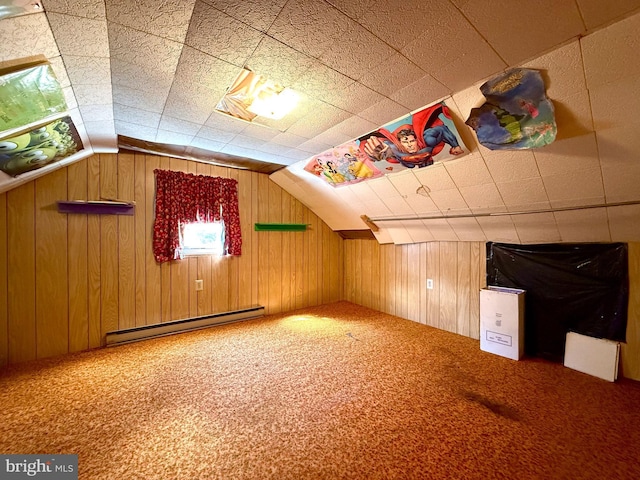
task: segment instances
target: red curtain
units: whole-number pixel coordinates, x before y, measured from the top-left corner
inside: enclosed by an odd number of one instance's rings
[[[156,169],[154,171],[156,179],[156,198],[153,249],[155,259],[159,263],[173,260],[179,257],[177,250],[180,244],[180,224],[192,223],[198,221],[224,221],[225,229],[225,253],[231,255],[240,255],[242,242],[238,204],[237,183],[235,179],[208,176]]]

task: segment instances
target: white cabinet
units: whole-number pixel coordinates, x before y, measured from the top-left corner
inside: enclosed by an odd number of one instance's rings
[[[524,304],[525,290],[490,286],[480,291],[480,346],[481,350],[509,358],[518,361],[524,354]]]

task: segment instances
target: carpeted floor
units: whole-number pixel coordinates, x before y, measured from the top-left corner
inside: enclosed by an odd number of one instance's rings
[[[0,371],[0,453],[78,453],[80,478],[89,480],[152,479],[555,479],[640,479],[640,384],[626,380],[611,383],[542,360],[527,359],[517,362],[480,351],[477,341],[340,301],[335,304],[126,345],[9,367]]]

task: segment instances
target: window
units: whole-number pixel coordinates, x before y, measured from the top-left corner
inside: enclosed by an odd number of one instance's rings
[[[224,255],[225,235],[224,222],[219,221],[213,222],[202,222],[185,224],[182,229],[180,248],[181,256],[208,255],[216,255],[220,256]]]

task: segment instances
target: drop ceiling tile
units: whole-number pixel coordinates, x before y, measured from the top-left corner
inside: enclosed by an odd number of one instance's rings
[[[201,127],[201,125],[193,123],[183,120],[165,115],[162,115],[160,120],[159,129],[179,133],[186,135],[192,136],[196,135]]]
[[[594,125],[597,131],[613,128],[630,123],[638,123],[637,116],[638,108],[640,108],[640,95],[630,95],[629,92],[633,92],[640,91],[640,74],[636,77],[628,77],[619,81],[596,87],[590,90],[590,94]]]
[[[136,90],[155,93],[161,92],[165,96],[170,89],[173,82],[175,72],[149,71],[143,66],[138,65],[112,58],[111,63],[110,77],[112,80],[113,85],[117,85]]]
[[[114,121],[114,114],[112,105],[83,105],[79,107],[79,109],[83,118],[90,119],[93,121],[105,121],[110,122]]]
[[[485,82],[477,82],[470,87],[459,90],[452,95],[453,105],[454,103],[460,113],[461,117],[465,122],[468,118],[472,108],[480,107],[486,100],[480,89],[481,85]]]
[[[437,18],[446,18],[447,22],[421,22],[421,29],[411,42],[401,48],[401,52],[420,67],[452,91],[457,91],[467,87],[471,84],[498,72],[504,68],[506,64],[480,35],[475,26],[471,25],[462,13],[448,2],[420,2],[420,9],[426,10],[425,15],[429,18],[434,18],[433,13],[428,11],[432,6]]]
[[[120,121],[115,121],[115,127],[117,134],[143,140],[154,142],[156,137],[157,129],[151,127],[143,126],[136,124]]]
[[[384,125],[396,119],[404,116],[409,113],[405,107],[389,99],[386,98],[381,101],[365,109],[358,113],[359,116],[368,120],[380,126]]]
[[[93,121],[83,123],[90,140],[91,146],[94,152],[117,152],[118,148],[117,139],[113,122]]]
[[[379,64],[368,73],[360,78],[360,82],[377,92],[387,96],[402,88],[406,87],[424,77],[426,72],[404,56],[394,51],[389,57],[380,61]]]
[[[331,148],[330,144],[319,142],[314,139],[312,139],[304,142],[298,146],[298,148],[311,154],[318,154],[327,150]]]
[[[331,141],[324,141],[317,139],[315,140],[332,145],[338,145],[354,137],[345,133],[336,127],[340,122],[351,117],[351,114],[332,105],[322,102],[316,100],[312,100],[314,107],[312,111],[302,118],[296,121],[287,131],[294,134],[310,139],[320,134],[326,134],[331,128],[333,132],[340,132],[340,137],[345,139],[339,142]]]
[[[189,46],[240,67],[244,65],[246,61],[258,45],[262,37],[263,33],[236,19],[202,2],[197,2],[194,9],[185,42]]]
[[[323,143],[327,143],[333,146],[341,145],[352,140],[352,137],[345,134],[335,127],[330,127],[332,128],[328,128],[321,133],[313,137],[313,140]]]
[[[55,76],[59,83],[61,87],[66,87],[71,85],[70,81],[63,61],[61,56],[56,56],[48,59],[53,69]]]
[[[484,211],[500,211],[504,210],[505,206],[501,196],[495,184],[493,183],[487,183],[487,184],[468,186],[469,187],[460,187],[460,192],[470,209],[477,213]]]
[[[188,146],[194,137],[193,135],[187,135],[175,132],[163,130],[158,130],[157,132],[155,141],[164,144],[173,145]]]
[[[197,148],[207,150],[214,152],[220,151],[226,143],[218,141],[208,139],[196,136],[191,140],[190,145]]]
[[[336,125],[337,128],[350,138],[357,138],[376,129],[379,125],[364,119],[357,116],[353,116],[346,119]]]
[[[184,41],[189,23],[194,7],[195,0],[166,1],[160,2],[153,0],[137,0],[133,2],[126,0],[109,0],[106,4],[107,17],[109,21],[146,32],[161,37],[180,42]]]
[[[577,211],[567,211],[554,213],[559,231],[563,242],[610,242],[611,238],[606,209],[603,208],[599,209],[592,209]]]
[[[516,181],[529,178],[539,178],[540,173],[532,150],[497,150],[493,151],[484,149],[482,153],[492,178],[497,183],[503,183]]]
[[[424,225],[429,229],[435,240],[440,241],[459,241],[458,237],[454,230],[451,227],[446,219],[430,219],[428,220],[423,220]]]
[[[338,108],[351,113],[357,114],[365,109],[382,101],[384,97],[380,94],[359,82],[354,82],[344,89],[339,97],[334,99],[332,105]]]
[[[326,0],[332,5],[345,14],[354,20],[359,21],[369,16],[372,11],[375,11],[375,5],[378,0],[358,0],[356,3],[352,0]]]
[[[381,229],[377,232],[374,232],[374,237],[375,235],[376,239],[381,245],[393,243],[393,240],[388,230],[386,229]]]
[[[170,116],[195,123],[205,123],[209,118],[214,110],[217,101],[209,96],[193,97],[193,91],[184,86],[180,85],[174,84],[167,99],[163,113]]]
[[[91,85],[100,84],[111,84],[111,70],[109,58],[90,57],[86,57],[69,55],[65,55],[64,61],[69,78],[73,85],[82,84],[87,84]]]
[[[163,111],[166,100],[169,93],[169,87],[164,91],[159,90],[154,92],[144,91],[134,89],[117,84],[114,84],[112,93],[113,97],[113,102],[130,107],[161,113]]]
[[[384,177],[389,180],[397,192],[402,196],[415,195],[417,191],[422,185],[413,173],[413,170],[406,170],[395,174]]]
[[[523,13],[523,7],[520,3],[503,0],[473,0],[465,3],[461,10],[465,16],[508,64],[513,65],[535,55],[584,32],[584,26],[578,9],[574,0],[539,0],[534,7],[528,8]],[[518,18],[527,18],[524,22],[513,20]]]
[[[125,122],[141,125],[157,129],[159,125],[161,115],[158,113],[134,108],[118,104],[113,104],[113,112],[115,120]]]
[[[419,109],[425,106],[429,105],[451,93],[449,89],[436,80],[431,75],[426,74],[414,82],[391,93],[389,97],[396,102],[406,107],[411,111]]]
[[[402,222],[403,225],[411,238],[413,243],[418,243],[434,241],[435,239],[433,235],[429,229],[425,226],[423,222],[418,220],[419,221],[406,222]]]
[[[590,29],[603,25],[620,16],[640,7],[640,0],[621,0],[614,2],[605,3],[599,0],[577,0],[578,5],[587,28]]]
[[[399,245],[414,243],[414,242],[410,234],[404,226],[398,222],[394,222],[393,224],[386,228],[393,241],[394,244]]]
[[[486,239],[485,234],[475,218],[456,218],[447,220],[460,241],[485,241]]]
[[[391,212],[393,216],[400,216],[413,215],[414,211],[404,198],[400,196],[389,197],[383,196],[385,197],[380,197],[384,204],[388,207]]]
[[[63,0],[45,0],[43,4],[46,12],[52,12],[79,16],[99,20],[99,19],[106,20],[105,5],[104,0],[79,0],[75,1]]]
[[[280,155],[289,161],[285,163],[290,164],[301,160],[308,159],[309,155],[308,152],[303,151],[296,148],[291,148],[283,150]],[[261,148],[256,148],[259,150]]]
[[[264,2],[264,0],[203,0],[204,2],[229,15],[237,19],[262,31],[266,31],[276,18],[281,9],[287,2],[287,0],[272,0],[268,2]]]
[[[593,168],[587,168],[566,173],[547,176],[543,177],[544,186],[550,201],[553,207],[566,206],[567,202],[575,204],[586,203],[589,198],[588,203],[604,203],[604,189],[602,175],[600,166]]]
[[[242,131],[242,134],[246,136],[267,141],[271,140],[274,137],[279,134],[278,130],[267,128],[261,125],[249,123],[245,127]]]
[[[335,44],[341,38],[342,32],[347,31],[352,22],[348,17],[325,2],[319,2],[311,0],[290,0],[284,7],[267,31],[270,36],[286,44],[299,51],[316,58]]]
[[[84,84],[74,85],[73,91],[76,99],[79,105],[102,104],[113,104],[113,99],[111,85],[107,84],[89,85]]]
[[[433,200],[430,197],[414,193],[412,194],[406,195],[406,200],[416,214],[421,215],[439,215],[440,211]]]
[[[586,83],[584,75],[584,68],[580,43],[577,39],[532,60],[522,65],[522,67],[540,71],[545,84],[546,93],[548,97],[554,100],[573,96],[577,91],[586,90]]]
[[[56,57],[60,55],[56,42],[49,26],[47,16],[43,13],[4,18],[0,23],[0,36],[2,39],[2,47],[0,50],[0,61],[4,61],[22,58],[29,56],[43,55],[49,58]]]
[[[555,243],[561,241],[561,237],[555,221],[555,216],[551,213],[537,213],[524,215],[512,216],[513,221],[521,243],[524,244],[547,243]]]
[[[216,58],[187,46],[182,50],[175,73],[176,77],[187,87],[196,84],[207,87],[215,97],[216,102],[220,100],[240,72],[240,68],[225,61]]]
[[[239,133],[243,132],[248,125],[247,123],[243,121],[218,112],[213,112],[207,120],[205,124],[211,127],[229,132],[235,133]]]
[[[96,20],[70,15],[52,13],[48,13],[47,16],[52,31],[61,54],[91,57],[110,57],[109,42],[107,32],[107,23],[103,20]]]
[[[439,190],[430,192],[430,197],[438,207],[444,214],[450,213],[453,211],[463,211],[469,212],[467,204],[458,189],[452,189],[450,190]]]
[[[477,155],[468,155],[454,161],[446,162],[445,167],[454,182],[459,188],[469,186],[486,184],[492,182],[492,178],[483,158]]]
[[[637,132],[640,127],[640,123],[632,123],[624,126],[602,130],[597,133],[597,139],[605,191],[607,202],[614,202],[634,200],[640,198],[638,186],[640,182],[640,166],[637,160],[637,153],[640,148],[640,137],[637,136]]]
[[[588,170],[600,167],[595,133],[589,133],[589,134],[571,138],[556,141],[540,149],[533,150],[533,154],[536,160],[540,174],[544,177],[554,175],[570,174],[582,170]]]
[[[481,227],[487,240],[490,241],[508,243],[521,243],[511,216],[486,216],[484,217],[477,217],[478,223]]]
[[[637,57],[637,53],[640,48],[640,13],[632,16],[593,33],[581,39],[582,50],[587,84],[590,90],[608,83],[615,82],[630,77],[640,77],[640,62],[630,62],[629,59]]]
[[[108,23],[108,29],[109,41],[108,45],[111,58],[143,67],[153,76],[162,73],[171,74],[175,73],[183,46],[180,43],[113,23]]]
[[[497,186],[506,205],[510,211],[533,210],[531,209],[549,208],[548,198],[541,178],[537,177],[510,182],[497,183]]]
[[[300,92],[330,104],[340,98],[344,90],[355,81],[354,80],[318,62],[315,62],[292,83],[289,85],[295,92]]]
[[[442,163],[436,163],[428,167],[418,169],[413,173],[418,180],[426,189],[428,193],[436,191],[455,189],[455,183]]]
[[[238,135],[235,133],[216,128],[204,125],[200,129],[197,134],[197,137],[206,138],[206,139],[224,143],[225,144],[230,142]]]
[[[640,236],[640,222],[637,221],[640,216],[640,205],[631,205],[627,206],[607,208],[607,212],[609,221],[609,226],[611,234],[611,242],[617,242],[636,241]]]
[[[275,82],[285,87],[289,87],[317,61],[311,57],[286,45],[279,41],[264,35],[255,51],[247,61],[246,68],[265,76]]]
[[[345,191],[349,191],[359,199],[359,201],[367,205],[375,201],[380,201],[380,199],[374,190],[369,184],[371,182],[367,181],[368,182],[361,182],[354,184],[350,185],[340,189],[340,192]]]
[[[370,187],[375,193],[379,198],[384,199],[388,197],[396,197],[400,196],[400,194],[393,183],[390,181],[389,175],[383,176],[363,183]]]
[[[287,132],[283,132],[278,134],[271,139],[271,143],[282,146],[291,147],[296,147],[307,140],[306,138],[293,134]]]
[[[67,105],[67,109],[73,109],[78,107],[78,103],[73,90],[71,86],[69,86],[62,89],[65,100]]]
[[[558,131],[555,141],[580,136],[588,133],[594,131],[594,126],[589,95],[589,91],[585,90],[579,90],[575,95],[552,100],[554,106],[556,123]]]

